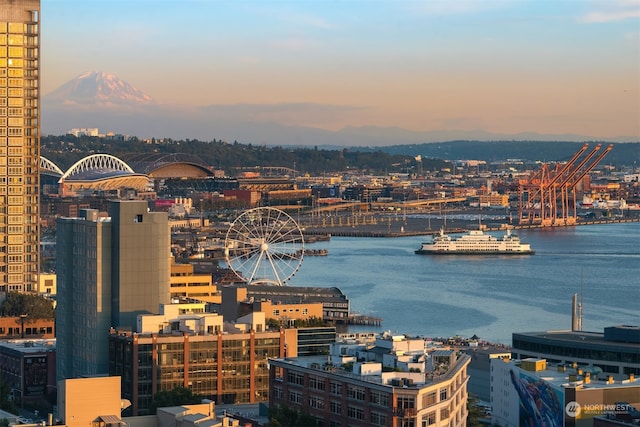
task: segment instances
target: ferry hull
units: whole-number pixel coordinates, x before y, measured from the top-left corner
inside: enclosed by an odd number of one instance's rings
[[[451,256],[458,255],[478,255],[480,256],[485,255],[508,255],[512,256],[525,255],[531,255],[535,254],[535,250],[525,251],[449,251],[427,250],[415,250],[415,254],[422,255],[447,255]]]

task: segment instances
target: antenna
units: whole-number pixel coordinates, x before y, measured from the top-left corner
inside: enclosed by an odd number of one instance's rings
[[[581,269],[581,285],[580,298],[580,302],[578,306],[578,326],[580,331],[584,330],[583,329],[583,269]]]

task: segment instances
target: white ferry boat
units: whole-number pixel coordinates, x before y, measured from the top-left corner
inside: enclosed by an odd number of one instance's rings
[[[511,233],[508,228],[506,234],[500,238],[485,233],[481,230],[472,230],[458,238],[454,238],[448,235],[441,229],[439,234],[433,237],[432,242],[422,243],[421,248],[415,251],[416,254],[427,255],[528,255],[536,253],[531,249],[530,244],[522,243],[517,235]]]

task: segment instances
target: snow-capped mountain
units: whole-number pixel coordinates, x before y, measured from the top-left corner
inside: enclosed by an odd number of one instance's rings
[[[43,101],[55,102],[67,104],[148,104],[153,103],[153,99],[148,95],[139,90],[130,84],[109,73],[101,72],[86,72],[74,78],[43,97]]]

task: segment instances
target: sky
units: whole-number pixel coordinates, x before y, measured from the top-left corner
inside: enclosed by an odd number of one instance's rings
[[[626,136],[640,142],[640,0],[228,0],[41,0],[41,87],[44,95],[86,71],[110,72],[163,104],[223,107],[257,121],[338,130],[348,126],[396,127],[416,131],[451,130],[480,130],[509,134],[524,132],[588,135],[599,138]]]

